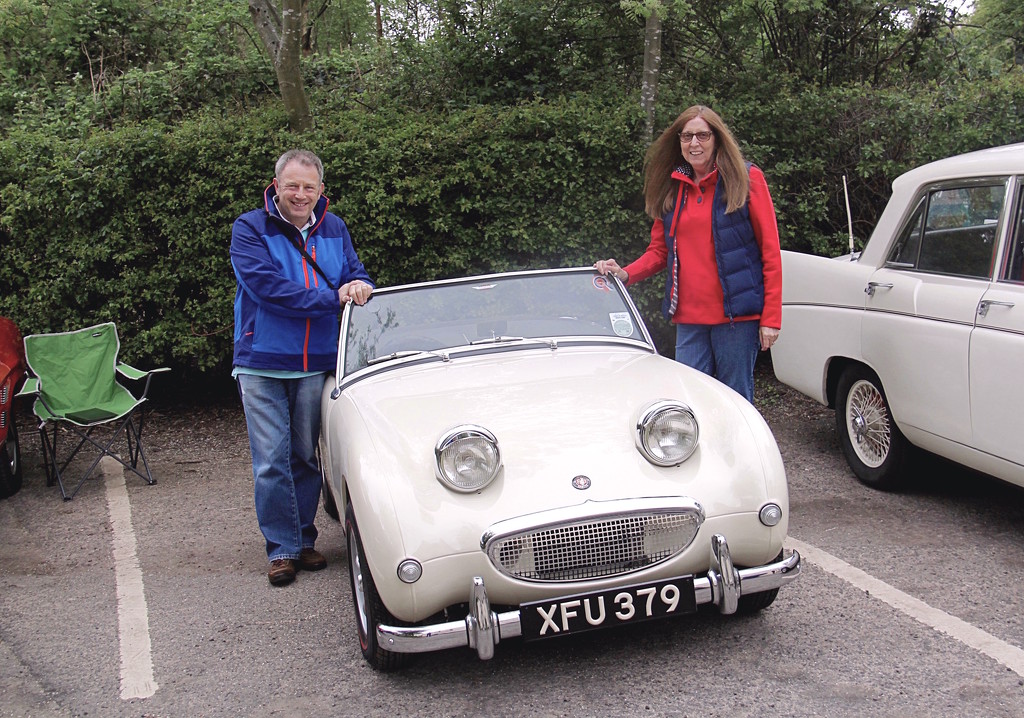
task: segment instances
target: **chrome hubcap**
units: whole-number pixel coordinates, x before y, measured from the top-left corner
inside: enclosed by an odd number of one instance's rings
[[[891,429],[883,396],[876,386],[869,381],[859,380],[851,388],[847,402],[847,423],[853,449],[859,459],[869,468],[876,468],[882,464],[888,456],[891,440]]]

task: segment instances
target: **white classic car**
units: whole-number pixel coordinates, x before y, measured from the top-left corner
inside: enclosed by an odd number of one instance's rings
[[[862,253],[832,259],[783,251],[783,330],[771,353],[777,379],[834,409],[842,450],[858,479],[880,489],[898,488],[905,479],[912,446],[1024,487],[1024,443],[1021,439],[1020,407],[1024,405],[1024,277],[1024,143],[969,153],[925,165],[896,178],[890,199]]]
[[[788,523],[788,488],[783,463],[771,431],[754,407],[723,384],[659,355],[623,285],[588,268],[510,273],[379,289],[365,306],[344,309],[338,368],[323,390],[321,454],[326,512],[345,521],[352,587],[362,654],[377,670],[397,669],[411,654],[468,645],[483,659],[491,658],[500,639],[532,640],[695,611],[699,604],[715,604],[722,613],[762,610],[800,573],[800,555],[782,550]]]

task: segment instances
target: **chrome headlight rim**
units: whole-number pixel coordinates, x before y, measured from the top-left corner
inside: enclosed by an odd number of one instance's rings
[[[671,467],[680,465],[692,456],[699,444],[699,425],[692,409],[685,403],[674,400],[658,400],[647,405],[640,411],[636,426],[636,446],[643,456],[651,463],[660,467]],[[681,442],[682,450],[670,454],[665,452],[665,447],[656,444],[655,430],[664,425],[665,420],[678,416],[692,426],[692,431],[687,433],[687,440]]]
[[[452,428],[442,433],[435,446],[435,468],[436,478],[447,488],[459,493],[474,493],[485,488],[497,478],[502,467],[501,455],[496,438],[490,431],[478,425],[464,424]],[[484,454],[490,454],[486,461],[487,469],[482,476],[470,482],[459,480],[459,476],[453,474],[458,471],[449,465],[449,450],[453,448],[457,442],[477,442],[476,447],[484,449]]]
[[[770,501],[762,506],[758,513],[759,520],[765,527],[773,528],[779,525],[782,521],[785,514],[782,507],[778,502]]]

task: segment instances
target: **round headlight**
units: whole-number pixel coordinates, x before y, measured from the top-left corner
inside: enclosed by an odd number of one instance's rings
[[[656,465],[665,467],[678,465],[690,457],[696,448],[699,434],[698,424],[693,413],[685,404],[669,401],[659,401],[648,406],[641,412],[636,429],[636,443],[638,448],[648,461]]]
[[[501,466],[500,452],[495,437],[482,427],[466,425],[453,428],[441,436],[435,447],[435,459],[437,474],[440,481],[453,490],[463,492],[472,492],[484,488],[496,477]]]

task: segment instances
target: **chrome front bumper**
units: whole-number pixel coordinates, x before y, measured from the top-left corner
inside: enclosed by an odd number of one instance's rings
[[[475,649],[480,659],[486,660],[493,657],[495,647],[501,639],[521,637],[520,611],[516,610],[498,614],[492,611],[482,578],[474,577],[470,591],[469,614],[466,619],[425,626],[403,627],[378,625],[376,631],[378,644],[386,650],[397,653],[423,653],[465,646]],[[725,537],[716,533],[711,539],[711,567],[706,575],[694,578],[694,592],[697,605],[714,603],[722,614],[736,613],[739,596],[772,590],[785,586],[797,578],[800,573],[800,555],[795,551],[777,562],[757,567],[738,569],[734,567]]]

